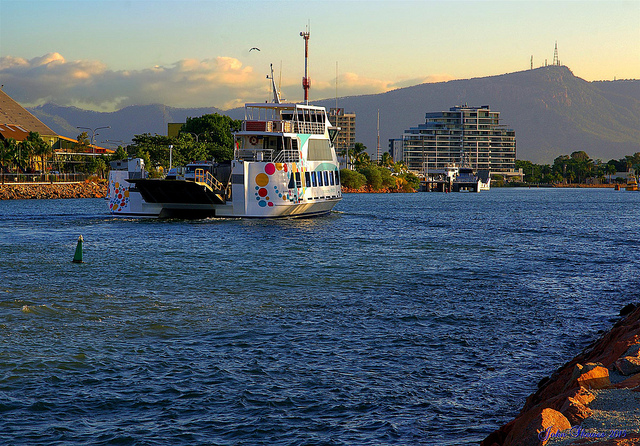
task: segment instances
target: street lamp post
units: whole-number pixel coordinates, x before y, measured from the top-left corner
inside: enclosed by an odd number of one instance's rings
[[[198,134],[191,132],[183,132],[194,136],[196,140],[196,143],[199,143],[199,136],[205,135],[207,133],[205,132]]]
[[[95,132],[98,130],[101,129],[109,129],[112,127],[108,126],[103,126],[94,128],[80,127],[76,127],[79,129],[83,129],[91,131],[91,137],[92,153],[95,154],[95,136],[99,134]]]

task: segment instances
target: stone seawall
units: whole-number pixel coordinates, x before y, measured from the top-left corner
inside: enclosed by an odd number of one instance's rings
[[[71,183],[7,184],[0,184],[0,200],[21,199],[48,199],[81,198],[102,198],[106,197],[108,187],[106,180],[99,180],[91,181],[90,180],[80,183]]]
[[[640,445],[640,306],[629,305],[621,311],[622,319],[576,357],[538,384],[538,391],[529,396],[519,416],[490,435],[482,442],[480,446],[565,446],[569,445],[610,446],[625,446]]]

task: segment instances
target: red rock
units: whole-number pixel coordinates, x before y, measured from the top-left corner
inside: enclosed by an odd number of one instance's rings
[[[636,307],[633,311],[623,319],[616,323],[612,328],[570,361],[553,373],[550,378],[543,381],[536,392],[529,396],[518,417],[492,433],[480,444],[484,446],[491,446],[518,445],[518,435],[523,432],[523,427],[541,412],[541,407],[550,407],[557,410],[561,409],[568,398],[574,398],[586,406],[582,399],[587,397],[578,395],[579,386],[577,378],[582,376],[582,384],[594,384],[588,379],[595,379],[595,385],[609,382],[608,369],[605,378],[603,369],[610,367],[632,346],[640,343],[640,307]],[[625,439],[618,439],[602,444],[620,446],[640,446],[640,436],[629,436]],[[617,388],[633,388],[640,386],[640,373],[612,387]],[[600,368],[583,371],[584,367],[575,367],[579,364],[588,364],[590,363],[601,363]],[[573,375],[575,368],[579,371],[578,375]]]
[[[571,425],[565,416],[561,413],[553,409],[548,408],[544,408],[535,416],[530,419],[525,419],[520,423],[516,423],[504,442],[504,446],[544,446],[550,439],[557,438],[562,438],[564,432],[571,429]]]
[[[640,373],[640,357],[630,356],[625,356],[615,361],[615,366],[621,374],[626,375],[630,375]]]
[[[637,374],[623,381],[612,386],[612,387],[617,388],[627,388],[634,389],[640,386],[640,374]]]
[[[571,381],[568,383],[571,387],[572,382],[575,381],[579,387],[583,387],[589,389],[598,389],[610,386],[611,384],[609,377],[609,372],[607,368],[598,363],[588,363],[583,366],[580,364],[576,364],[573,372]]]
[[[583,420],[589,417],[593,414],[593,410],[589,408],[578,399],[569,397],[565,402],[560,411],[567,419],[572,426],[581,424]]]
[[[587,389],[583,388],[579,388],[568,398],[572,398],[576,400],[580,403],[586,406],[590,404],[596,397],[594,393]]]

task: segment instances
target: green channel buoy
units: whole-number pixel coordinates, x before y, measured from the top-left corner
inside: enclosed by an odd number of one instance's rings
[[[83,238],[81,234],[78,239],[76,250],[72,262],[75,263],[83,263],[82,256],[83,258]]]

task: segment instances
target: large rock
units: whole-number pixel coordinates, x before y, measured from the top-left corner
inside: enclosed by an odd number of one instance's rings
[[[594,393],[587,389],[580,387],[567,397],[560,409],[560,411],[568,420],[571,424],[573,426],[581,424],[584,419],[587,418],[593,414],[593,410],[587,407],[589,403],[590,403],[596,398]]]
[[[593,411],[577,399],[569,397],[565,402],[560,411],[567,419],[571,425],[577,425],[581,424],[583,420],[589,417],[593,414]]]
[[[640,344],[632,344],[626,351],[614,364],[616,368],[621,374],[626,375],[630,375],[640,373]]]
[[[554,438],[562,438],[572,427],[570,423],[563,414],[553,409],[548,408],[544,408],[536,416],[529,420],[524,419],[521,423],[516,423],[504,443],[505,446],[542,446]]]
[[[574,358],[554,372],[550,377],[541,381],[536,392],[529,397],[517,418],[504,425],[486,437],[480,446],[499,446],[524,444],[519,442],[518,432],[522,434],[524,429],[541,411],[541,407],[553,409],[560,412],[564,407],[567,411],[573,402],[567,403],[568,398],[572,398],[584,406],[588,405],[591,397],[583,393],[586,389],[606,387],[610,385],[608,368],[612,368],[616,360],[624,356],[630,347],[640,343],[640,306],[634,305],[625,310],[626,316]],[[640,373],[630,377],[626,380],[611,387],[614,388],[635,388],[640,386]],[[587,413],[576,410],[582,408],[575,404],[575,415]],[[616,442],[625,439],[615,439]],[[575,392],[582,389],[580,393]]]
[[[608,369],[599,363],[588,363],[584,365],[576,364],[575,369],[574,367],[572,378],[569,385],[570,385],[574,382],[580,387],[588,389],[599,389],[607,387],[611,385]]]
[[[626,356],[619,359],[615,362],[615,367],[621,374],[626,375],[630,375],[640,373],[640,357],[630,356]]]

